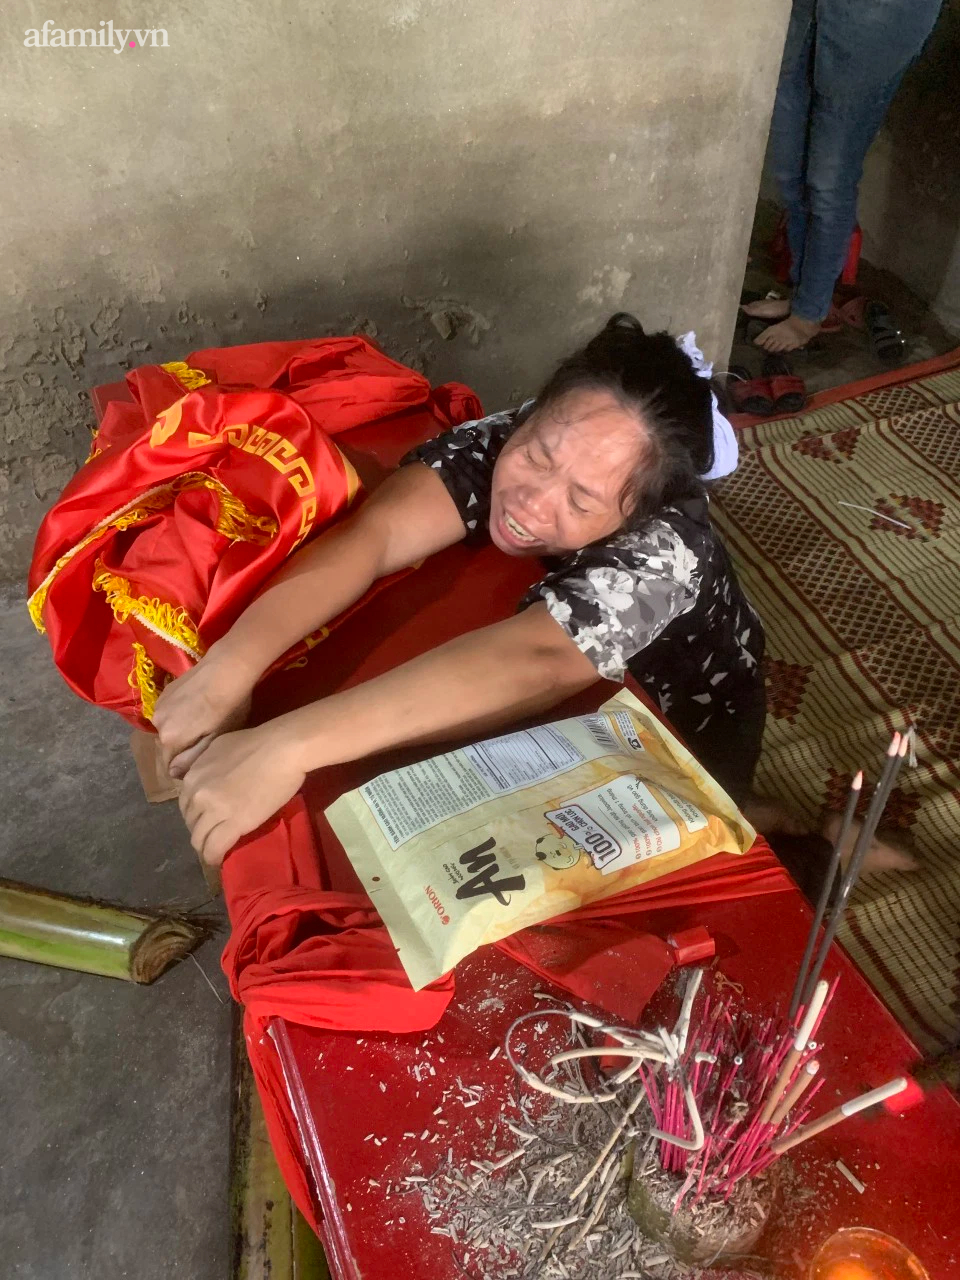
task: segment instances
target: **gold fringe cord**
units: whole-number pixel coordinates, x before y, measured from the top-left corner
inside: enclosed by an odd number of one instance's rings
[[[156,682],[156,670],[154,662],[149,658],[143,645],[135,641],[133,645],[134,655],[134,665],[128,677],[128,684],[140,692],[142,712],[145,719],[152,721],[157,700],[161,691]]]
[[[188,390],[194,390],[206,385],[211,384],[212,380],[200,370],[192,368],[183,361],[173,361],[160,365],[164,370],[169,373],[183,386]]]
[[[92,584],[95,590],[103,591],[117,621],[122,624],[132,616],[173,644],[199,659],[204,651],[195,625],[184,608],[153,598],[132,595],[129,581],[108,571],[98,559]]]
[[[190,472],[133,500],[135,505],[108,518],[60,557],[41,584],[28,600],[28,611],[36,629],[41,634],[46,634],[42,613],[50,586],[57,575],[73,557],[93,541],[113,529],[122,530],[142,522],[169,505],[177,493],[198,488],[206,488],[218,494],[219,507],[215,526],[218,532],[232,540],[242,540],[264,545],[278,532],[279,527],[274,517],[253,515],[241,500],[217,480],[200,472]]]

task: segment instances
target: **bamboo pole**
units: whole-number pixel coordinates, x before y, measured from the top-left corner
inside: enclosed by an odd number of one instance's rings
[[[231,1280],[331,1280],[320,1241],[297,1209],[284,1184],[272,1150],[261,1105],[246,1054],[239,1012],[233,1036],[233,1103],[231,1121]]]
[[[143,984],[151,983],[165,971],[192,951],[210,933],[207,924],[178,916],[129,911],[116,906],[75,898],[0,879],[0,955]]]

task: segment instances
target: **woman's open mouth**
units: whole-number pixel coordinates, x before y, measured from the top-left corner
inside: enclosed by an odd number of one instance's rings
[[[538,539],[508,513],[504,511],[500,519],[500,531],[505,540],[519,546],[531,546],[537,543]]]

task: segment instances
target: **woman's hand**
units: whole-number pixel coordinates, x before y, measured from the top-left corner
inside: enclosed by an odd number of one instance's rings
[[[163,763],[174,778],[181,778],[217,735],[244,726],[249,714],[253,680],[250,675],[226,656],[221,656],[215,646],[192,669],[167,685],[158,698],[152,721],[159,738]]]
[[[180,809],[189,828],[193,847],[208,865],[219,866],[226,854],[242,836],[254,830],[278,811],[301,787],[305,776],[290,745],[268,724],[257,728],[226,733],[210,743],[187,771],[179,799]]]

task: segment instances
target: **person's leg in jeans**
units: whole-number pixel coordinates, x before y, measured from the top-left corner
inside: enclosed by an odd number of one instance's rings
[[[772,168],[785,213],[787,237],[791,256],[791,274],[795,287],[804,254],[809,211],[806,187],[806,163],[813,84],[813,60],[816,0],[794,0],[784,48],[770,129],[770,151]],[[742,309],[749,315],[770,320],[781,320],[791,313],[790,301],[766,299],[760,302],[748,304]]]
[[[816,333],[827,314],[857,216],[857,196],[866,153],[879,130],[904,73],[922,49],[938,17],[942,0],[816,0],[813,34],[812,79],[806,154],[805,187],[808,214],[791,315],[759,336],[757,344],[771,351],[788,351],[805,345]]]

